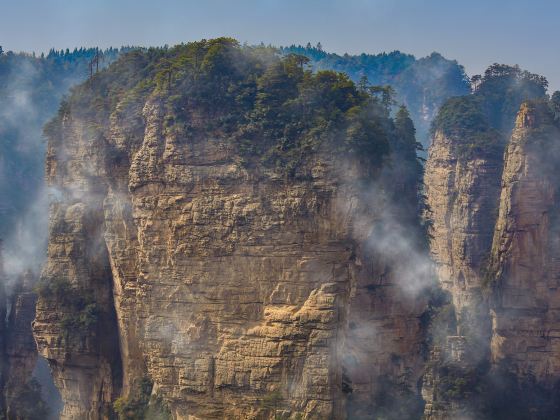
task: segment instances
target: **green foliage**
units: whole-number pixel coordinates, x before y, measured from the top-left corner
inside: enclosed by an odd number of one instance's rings
[[[56,278],[48,280],[43,280],[37,284],[35,289],[41,299],[54,300],[61,306],[61,310],[65,313],[59,321],[59,325],[63,333],[66,340],[79,336],[83,336],[89,331],[97,325],[101,314],[100,309],[93,296],[90,292],[83,290],[71,285],[67,279],[61,278]]]
[[[386,188],[393,193],[394,202],[399,202],[399,207],[404,212],[402,220],[409,220],[411,225],[421,227],[421,237],[425,243],[418,244],[420,248],[427,249],[428,226],[422,218],[422,214],[426,212],[426,204],[422,189],[422,182],[424,170],[422,160],[418,157],[418,153],[423,151],[422,145],[416,141],[416,131],[407,108],[401,105],[394,118],[395,133],[390,142],[391,150],[391,169],[388,174],[388,183],[393,188]],[[398,180],[402,188],[398,188],[394,180]]]
[[[89,302],[86,300],[79,300],[74,305],[78,311],[71,314],[65,315],[60,322],[61,327],[65,332],[70,333],[70,332],[87,330],[96,325],[99,319],[99,310],[97,304],[94,302]]]
[[[439,377],[438,390],[444,398],[446,400],[466,400],[475,392],[480,393],[480,372],[476,369],[466,369],[453,365],[444,364],[439,370],[438,375]]]
[[[241,125],[235,135],[242,146],[245,160],[250,162],[253,157],[259,157],[261,164],[279,169],[283,168],[286,175],[292,178],[309,152],[319,150],[325,146],[340,153],[341,157],[353,155],[378,164],[388,151],[388,138],[386,118],[375,99],[358,91],[346,75],[325,70],[314,74],[304,69],[305,59],[291,55],[274,64],[258,79],[255,108],[247,114],[246,123]]]
[[[469,159],[475,156],[486,155],[497,157],[503,153],[505,143],[504,138],[509,137],[509,132],[513,127],[516,116],[522,103],[528,100],[546,97],[548,82],[544,77],[521,70],[518,66],[510,66],[499,64],[494,64],[488,68],[483,76],[473,76],[474,94],[449,99],[441,108],[432,125],[432,133],[438,130],[453,139],[458,158]]]
[[[144,377],[134,385],[130,395],[128,398],[121,397],[116,400],[113,406],[119,420],[172,420],[171,413],[161,398],[152,395],[153,383],[149,378]]]
[[[554,116],[554,120],[557,122],[560,121],[560,91],[555,91],[551,96],[550,104],[551,110]]]
[[[544,385],[538,381],[530,374],[521,379],[510,369],[511,363],[507,360],[503,360],[496,366],[491,366],[487,363],[481,363],[474,367],[467,367],[444,362],[441,366],[436,367],[437,372],[435,386],[437,390],[436,405],[444,402],[457,404],[457,406],[463,406],[472,411],[476,412],[477,418],[499,420],[550,419],[556,418],[560,408],[560,382]]]
[[[435,285],[429,292],[428,306],[420,318],[421,327],[425,332],[425,341],[423,347],[424,356],[428,357],[428,350],[434,346],[444,347],[448,335],[456,335],[457,325],[456,316],[450,293],[441,289],[439,285]]]
[[[64,299],[70,294],[72,290],[72,286],[68,280],[64,278],[57,277],[49,280],[41,280],[35,287],[35,292],[42,298],[48,298]]]
[[[129,398],[120,397],[115,401],[114,406],[115,412],[117,413],[119,420],[128,419],[144,419],[150,399],[153,386],[152,381],[148,378],[143,378],[134,386]]]
[[[96,53],[96,49],[82,49],[60,51],[52,50],[46,55],[37,56],[29,54],[8,52],[0,55],[0,157],[2,161],[0,172],[0,195],[11,198],[1,205],[2,216],[0,220],[0,237],[7,237],[17,223],[14,223],[28,207],[30,202],[35,202],[39,188],[43,185],[45,145],[42,136],[42,126],[56,114],[60,101],[72,85],[85,79],[89,76],[88,64]],[[127,49],[108,49],[102,52],[104,59],[100,67],[108,65]]]
[[[467,94],[470,90],[470,82],[465,73],[464,69],[455,61],[448,60],[437,53],[433,53],[428,57],[417,59],[413,56],[396,51],[374,55],[364,54],[354,56],[346,54],[342,56],[325,52],[309,45],[305,47],[293,45],[279,50],[284,54],[296,54],[308,57],[313,70],[333,70],[345,73],[358,84],[360,91],[365,91],[365,87],[371,84],[379,86],[389,86],[395,91],[394,98],[398,102],[406,105],[419,132],[420,141],[425,142],[429,127],[425,118],[427,111],[433,114],[448,98]]]
[[[474,94],[482,99],[482,108],[487,117],[490,124],[493,128],[507,132],[513,128],[513,124],[516,116],[522,103],[531,99],[544,98],[546,94],[546,90],[548,86],[548,81],[544,77],[521,70],[518,66],[509,66],[501,64],[494,64],[485,71],[480,83]]]
[[[266,412],[272,414],[276,420],[276,412],[281,406],[284,400],[284,398],[279,390],[275,390],[270,392],[269,392],[263,396],[259,403],[260,408]]]

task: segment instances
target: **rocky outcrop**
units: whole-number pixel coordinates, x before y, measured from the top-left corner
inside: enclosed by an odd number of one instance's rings
[[[287,180],[272,171],[252,171],[242,166],[232,141],[204,130],[205,121],[190,121],[196,135],[165,128],[166,112],[165,100],[155,94],[144,104],[141,130],[118,105],[104,137],[91,137],[88,125],[77,113],[64,116],[61,135],[49,143],[47,170],[49,182],[60,190],[60,201],[52,207],[48,262],[42,276],[45,284],[63,283],[73,293],[90,294],[98,318],[80,333],[64,331],[69,317],[84,310],[50,288],[40,297],[33,330],[41,353],[48,359],[65,404],[62,418],[102,418],[119,394],[123,403],[133,397],[143,379],[152,383],[151,396],[160,399],[175,419],[304,417],[309,418],[370,418],[376,411],[375,396],[387,382],[416,396],[422,361],[420,315],[424,309],[424,301],[402,289],[394,261],[374,251],[375,232],[381,221],[382,205],[372,206],[361,181],[369,169],[356,164],[339,164],[331,154],[316,153],[302,169],[306,175]]]
[[[431,249],[437,267],[441,286],[450,293],[456,315],[457,337],[447,336],[447,345],[433,349],[424,380],[423,393],[426,403],[425,416],[431,420],[457,417],[457,409],[472,410],[474,400],[486,411],[474,416],[492,418],[491,412],[502,414],[510,405],[518,415],[533,418],[545,418],[557,409],[558,403],[553,393],[560,377],[556,340],[558,304],[557,288],[558,248],[560,240],[557,214],[559,210],[556,163],[558,159],[560,132],[546,101],[532,101],[522,105],[503,159],[495,154],[476,153],[466,156],[457,148],[462,139],[446,137],[441,131],[436,133],[426,168],[426,194],[433,222]],[[472,385],[464,389],[479,389],[478,395],[443,392],[456,382],[457,371],[465,378],[474,375]],[[448,341],[464,340],[462,361],[458,364]],[[512,396],[515,402],[500,402],[505,394]]]
[[[43,272],[41,281],[44,285],[40,290],[33,330],[39,351],[49,362],[56,386],[60,389],[64,400],[63,418],[107,418],[112,411],[112,404],[120,391],[122,370],[120,366],[119,347],[113,301],[110,265],[106,250],[102,242],[102,207],[100,203],[91,205],[91,201],[74,201],[69,205],[59,202],[51,206],[52,215],[51,220],[52,228],[48,251],[48,263]]]
[[[493,265],[492,336],[492,362],[505,367],[521,379],[553,385],[560,378],[559,347],[560,341],[558,316],[560,308],[560,291],[558,282],[560,254],[559,248],[560,240],[558,174],[557,164],[559,155],[560,131],[555,125],[547,103],[525,103],[519,112],[511,140],[506,151],[500,209],[492,250]]]
[[[7,365],[6,380],[4,387],[6,402],[7,418],[17,418],[19,401],[12,401],[17,400],[30,380],[37,360],[37,351],[31,328],[35,315],[36,295],[33,291],[34,277],[32,272],[26,271],[18,280],[12,292],[7,328],[5,353]]]
[[[469,370],[472,366],[472,362],[466,353],[468,349],[464,336],[449,336],[444,346],[434,346],[431,350],[423,378],[422,395],[425,402],[424,414],[423,418],[433,420],[484,418],[471,399],[472,391],[467,389],[473,385],[472,380],[469,376]]]
[[[462,140],[453,139],[439,131],[435,134],[426,166],[425,181],[427,202],[432,222],[432,238],[430,242],[430,249],[437,267],[438,278],[443,289],[451,294],[458,318],[458,328],[467,327],[470,322],[478,328],[484,327],[483,319],[478,318],[478,314],[487,312],[482,292],[485,282],[485,269],[488,264],[497,212],[500,190],[502,166],[502,157],[498,154],[479,154],[471,156],[463,156],[457,151],[456,144]]]

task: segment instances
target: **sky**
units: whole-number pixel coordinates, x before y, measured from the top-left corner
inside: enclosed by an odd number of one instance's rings
[[[5,50],[43,52],[53,48],[72,48],[82,46],[158,46],[220,36],[231,36],[242,42],[280,45],[321,43],[326,51],[339,53],[375,53],[398,50],[421,57],[436,51],[463,64],[470,75],[480,73],[491,63],[519,64],[524,69],[547,76],[552,89],[560,89],[560,0],[276,0],[0,0],[0,44]]]

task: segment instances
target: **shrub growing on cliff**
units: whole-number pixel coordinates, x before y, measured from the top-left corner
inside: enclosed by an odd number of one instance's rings
[[[278,418],[276,415],[276,411],[280,408],[284,399],[281,392],[277,390],[269,392],[262,397],[259,404],[262,410],[263,410],[267,413],[272,414],[274,419]]]
[[[88,330],[98,322],[99,314],[99,310],[97,304],[93,302],[80,301],[78,305],[75,305],[76,312],[71,314],[65,315],[60,322],[60,325],[63,330],[68,333],[76,331]]]
[[[72,287],[70,283],[67,279],[63,278],[56,277],[56,278],[46,280],[42,280],[38,282],[35,288],[36,293],[42,298],[55,298],[62,299],[71,293]]]

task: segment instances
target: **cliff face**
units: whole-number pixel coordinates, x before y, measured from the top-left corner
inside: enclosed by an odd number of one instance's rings
[[[559,155],[560,131],[553,123],[549,110],[541,103],[523,105],[516,121],[516,125],[505,155],[503,186],[500,201],[500,211],[492,249],[493,267],[495,271],[492,310],[492,362],[503,365],[524,380],[544,382],[549,386],[558,381],[560,373],[558,339],[558,314],[560,299],[558,285],[560,232],[558,223],[559,200],[557,163]]]
[[[437,267],[438,277],[443,288],[451,293],[457,316],[466,315],[471,309],[476,314],[480,305],[484,305],[482,296],[483,274],[492,243],[501,184],[502,158],[499,154],[481,155],[470,158],[460,156],[454,146],[455,141],[439,131],[434,136],[425,171],[426,196],[433,226],[430,248]]]
[[[557,344],[557,296],[558,248],[559,242],[557,168],[560,133],[547,101],[535,101],[522,104],[502,161],[499,154],[478,153],[467,155],[461,153],[461,139],[446,136],[440,131],[436,132],[426,167],[425,179],[428,205],[431,211],[433,226],[430,248],[436,263],[441,286],[451,294],[457,335],[449,334],[439,347],[434,347],[424,380],[423,392],[426,402],[426,417],[432,419],[449,418],[462,413],[484,418],[504,414],[509,406],[513,415],[544,419],[557,409],[558,403],[554,393],[559,379]],[[456,379],[458,371],[469,386],[461,390]],[[514,402],[506,403],[501,400],[505,394],[514,396]],[[456,392],[449,392],[450,384],[455,384]],[[548,403],[538,403],[543,397]]]
[[[6,376],[6,382],[3,387],[6,400],[6,414],[8,418],[17,418],[22,415],[20,398],[22,394],[29,385],[37,359],[37,351],[31,328],[35,315],[35,308],[37,297],[32,288],[35,276],[29,271],[23,274],[17,282],[11,298],[10,309],[7,326],[5,351],[7,367]]]
[[[112,405],[127,412],[135,401],[148,400],[163,413],[177,419],[248,418],[355,418],[369,418],[387,402],[379,397],[390,388],[392,400],[416,398],[422,360],[420,314],[424,311],[425,302],[404,289],[394,257],[374,251],[387,201],[379,192],[374,205],[363,179],[376,170],[369,162],[340,162],[334,154],[316,150],[289,179],[274,169],[249,169],[241,162],[238,145],[221,132],[209,130],[209,119],[195,110],[189,113],[188,129],[169,129],[169,105],[165,96],[154,93],[131,113],[126,100],[116,105],[107,127],[97,133],[79,111],[65,113],[60,122],[60,132],[48,142],[47,173],[50,184],[59,191],[59,201],[52,207],[48,259],[42,278],[46,288],[40,296],[33,330],[41,353],[48,359],[65,404],[63,418],[104,418]]]
[[[352,180],[334,176],[333,162],[316,160],[311,181],[289,184],[271,178],[253,179],[233,161],[227,143],[218,138],[200,138],[190,142],[162,135],[162,104],[154,100],[145,105],[146,130],[140,148],[130,151],[132,164],[125,158],[109,171],[129,178],[128,184],[107,176],[102,167],[109,156],[92,161],[91,142],[80,142],[79,121],[67,120],[65,142],[53,154],[72,153],[64,163],[52,156],[48,167],[57,169],[51,176],[69,197],[53,214],[62,216],[52,225],[47,272],[68,266],[73,269],[55,273],[78,282],[93,282],[85,273],[72,267],[91,265],[88,251],[74,249],[84,231],[74,215],[98,214],[97,226],[106,226],[104,231],[119,327],[125,389],[147,374],[154,383],[154,390],[168,403],[175,418],[251,417],[259,411],[260,401],[268,395],[280,395],[274,409],[313,416],[344,418],[344,392],[351,393],[353,402],[368,401],[381,374],[397,378],[412,370],[405,380],[412,387],[418,376],[419,349],[420,333],[417,317],[423,308],[399,293],[382,260],[365,261],[364,236],[375,222],[375,215],[352,187]],[[89,412],[102,386],[83,378],[85,367],[96,375],[107,377],[99,366],[106,366],[102,353],[89,347],[77,351],[60,342],[61,333],[52,329],[53,322],[46,318],[62,311],[56,303],[40,302],[35,331],[41,351],[59,370],[54,372],[66,402],[65,414],[69,419]],[[95,189],[105,188],[103,212],[84,199]],[[72,167],[84,168],[96,164],[92,179],[70,172]],[[82,394],[78,387],[84,385],[95,387]],[[81,398],[80,406],[72,406],[76,394]],[[112,132],[120,131],[116,120]],[[111,291],[110,284],[98,285]],[[62,261],[60,242],[65,248]],[[68,230],[79,231],[68,237]]]
[[[451,302],[445,309],[452,313],[448,334],[442,331],[435,332],[441,337],[432,350],[424,378],[423,395],[426,402],[425,417],[434,420],[463,417],[481,417],[462,386],[457,387],[457,378],[464,378],[468,383],[471,372],[479,367],[488,356],[491,328],[488,304],[484,290],[486,281],[485,274],[491,247],[500,191],[502,166],[500,154],[490,154],[464,155],[458,150],[457,143],[466,139],[447,136],[441,131],[436,131],[425,170],[426,199],[432,224],[430,248],[441,288],[449,294]],[[448,390],[455,386],[458,391],[454,393]]]
[[[50,236],[48,248],[48,260],[42,274],[42,283],[47,285],[40,290],[33,330],[39,352],[49,361],[55,383],[61,392],[64,401],[63,418],[106,418],[112,411],[112,402],[120,393],[122,371],[120,362],[118,335],[113,301],[111,268],[106,247],[103,242],[103,204],[99,199],[100,185],[93,184],[90,188],[83,188],[87,181],[92,179],[91,174],[80,172],[79,161],[66,168],[65,179],[76,176],[76,188],[68,184],[60,190],[64,197],[51,205]],[[79,143],[70,146],[79,154],[79,160],[95,166],[95,150],[78,150]]]

